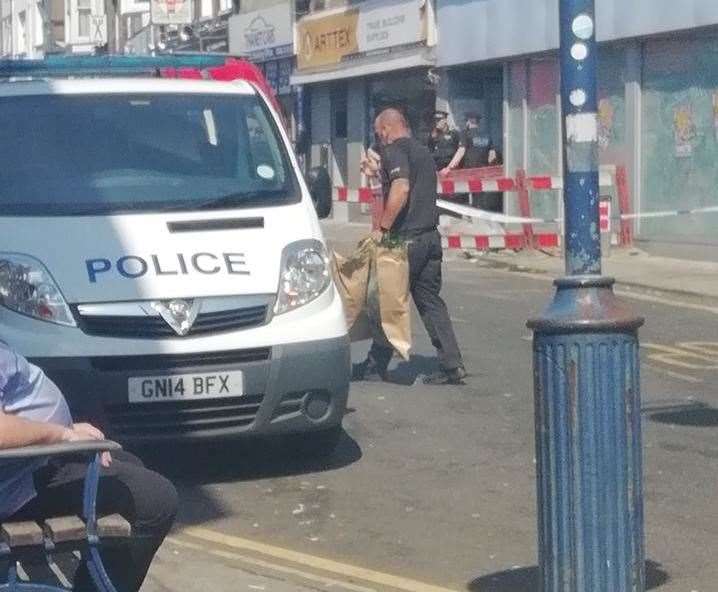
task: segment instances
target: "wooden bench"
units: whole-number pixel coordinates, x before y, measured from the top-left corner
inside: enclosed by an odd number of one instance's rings
[[[49,517],[41,522],[26,521],[20,522],[5,522],[0,525],[0,592],[38,592],[65,591],[71,588],[71,575],[59,568],[56,560],[59,556],[66,555],[83,558],[99,592],[116,592],[104,568],[100,555],[100,548],[125,543],[132,533],[130,524],[120,515],[96,517],[96,502],[99,479],[101,453],[120,449],[119,444],[109,441],[83,441],[52,445],[0,450],[0,462],[7,461],[29,460],[52,457],[86,455],[90,460],[85,480],[82,516]]]

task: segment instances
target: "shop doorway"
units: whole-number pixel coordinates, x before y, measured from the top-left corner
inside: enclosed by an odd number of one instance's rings
[[[431,128],[431,124],[436,101],[436,92],[435,88],[428,78],[426,69],[409,71],[395,72],[372,78],[367,86],[368,94],[368,120],[366,128],[368,132],[367,143],[374,142],[373,123],[376,116],[383,109],[391,107],[396,108],[404,114],[410,125],[413,135],[422,142],[427,142]]]

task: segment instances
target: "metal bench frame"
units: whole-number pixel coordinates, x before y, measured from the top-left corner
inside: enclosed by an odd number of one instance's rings
[[[114,442],[93,440],[52,445],[40,445],[21,448],[0,450],[0,460],[30,460],[40,458],[83,455],[90,459],[84,481],[82,518],[85,524],[85,535],[82,541],[75,539],[58,543],[54,542],[45,530],[42,543],[24,546],[11,546],[4,538],[0,540],[0,568],[7,567],[7,582],[0,584],[0,592],[67,592],[67,588],[61,585],[21,581],[18,575],[17,564],[25,558],[45,557],[49,564],[51,557],[54,553],[80,550],[83,554],[90,574],[99,592],[117,592],[105,569],[100,554],[103,543],[108,544],[108,539],[102,537],[98,525],[96,510],[98,488],[102,453],[121,449],[120,445]],[[129,534],[129,529],[126,535],[118,534],[118,538],[126,538]]]

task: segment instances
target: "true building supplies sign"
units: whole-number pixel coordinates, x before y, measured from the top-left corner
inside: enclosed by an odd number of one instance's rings
[[[190,24],[192,21],[192,4],[190,0],[151,0],[150,4],[151,14],[151,23],[161,25],[177,25]]]
[[[234,54],[246,55],[259,60],[266,60],[293,55],[292,9],[289,3],[285,3],[254,11],[230,16],[229,33],[230,52]]]
[[[297,24],[297,60],[298,70],[314,68],[339,64],[344,59],[350,56],[406,45],[415,44],[425,40],[420,0],[396,0],[388,2],[385,0],[380,3],[370,1],[356,8],[341,12],[321,13],[303,18]]]

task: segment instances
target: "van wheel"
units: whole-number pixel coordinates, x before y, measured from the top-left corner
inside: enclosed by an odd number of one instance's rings
[[[343,434],[343,430],[341,425],[322,430],[290,435],[284,437],[284,446],[287,452],[293,456],[299,458],[323,458],[331,456],[337,447]]]

